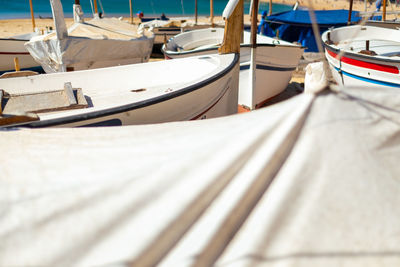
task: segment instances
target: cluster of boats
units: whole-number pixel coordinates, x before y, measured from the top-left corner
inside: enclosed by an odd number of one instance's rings
[[[54,97],[45,101],[60,101],[60,106],[50,103],[46,106],[33,107],[19,110],[3,107],[3,115],[7,115],[7,126],[21,125],[21,113],[35,113],[34,117],[26,114],[27,122],[22,125],[34,127],[57,126],[125,125],[211,118],[237,113],[238,105],[248,110],[260,107],[266,101],[284,90],[298,64],[304,48],[302,46],[264,36],[258,35],[255,45],[251,45],[250,32],[243,32],[243,13],[235,18],[236,29],[208,28],[189,31],[171,38],[162,48],[165,57],[174,60],[141,64],[134,64],[148,61],[151,53],[154,40],[154,33],[144,26],[139,30],[132,25],[120,20],[96,17],[88,21],[84,20],[79,3],[74,4],[74,24],[67,29],[60,0],[50,1],[52,8],[55,25],[55,31],[33,37],[23,45],[48,74],[32,75],[32,73],[21,72],[3,77],[0,82],[4,98],[19,101],[31,95],[42,95],[44,99],[51,93],[69,87],[80,88],[87,104],[78,106]],[[224,34],[229,43],[225,52],[218,54],[218,48],[224,40]],[[18,114],[15,124],[9,122],[14,114]],[[3,61],[12,62],[10,52]],[[20,59],[22,69],[28,66],[23,64],[25,58]],[[233,49],[237,42],[241,49]],[[8,105],[14,101],[7,101]]]
[[[226,28],[211,27],[184,32],[170,38],[161,48],[167,60],[147,63],[155,37],[149,28],[133,33],[134,26],[123,21],[97,17],[85,22],[78,2],[74,7],[75,24],[66,28],[60,0],[51,0],[55,24],[55,31],[30,38],[24,46],[48,74],[19,70],[0,76],[0,145],[5,153],[0,153],[0,265],[9,266],[267,266],[351,266],[360,264],[374,266],[396,266],[400,264],[399,217],[400,195],[398,157],[400,153],[400,104],[397,90],[399,70],[397,30],[358,25],[332,29],[322,34],[326,57],[337,84],[309,91],[267,108],[261,108],[265,102],[285,89],[305,49],[300,45],[256,34],[257,0],[253,0],[251,33],[243,32],[243,0],[230,0],[223,14]],[[236,115],[239,106],[251,112]]]

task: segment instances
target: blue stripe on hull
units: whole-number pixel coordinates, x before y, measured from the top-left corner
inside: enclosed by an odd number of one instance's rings
[[[257,64],[256,67],[256,69],[268,70],[277,71],[294,71],[296,68],[297,67],[285,68],[269,66],[265,65]],[[240,66],[240,70],[245,70],[250,69],[250,64],[245,64],[247,65],[242,65]]]
[[[341,71],[342,74],[355,79],[370,83],[380,85],[391,87],[400,88],[400,84],[393,83],[381,81],[373,79],[363,77],[352,74],[342,70]],[[340,70],[340,69],[334,66],[335,70],[339,72]]]

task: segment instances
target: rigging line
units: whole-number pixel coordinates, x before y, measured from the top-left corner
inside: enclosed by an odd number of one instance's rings
[[[181,0],[182,14],[185,15],[184,7],[183,2],[183,0]]]
[[[92,10],[92,14],[94,14],[93,4],[92,0],[90,0],[91,10]]]
[[[154,16],[156,13],[157,12],[155,12],[153,0],[150,1],[150,2],[153,13]]]
[[[105,12],[103,8],[102,1],[100,0],[98,0],[100,7],[102,11],[103,16],[105,16]]]

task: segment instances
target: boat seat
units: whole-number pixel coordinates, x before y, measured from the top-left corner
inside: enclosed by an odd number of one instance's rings
[[[88,107],[88,104],[82,92],[81,88],[73,88],[70,82],[64,83],[64,88],[59,90],[45,91],[19,94],[9,93],[3,90],[0,90],[0,98],[1,102],[0,115],[4,114],[9,115],[29,113],[35,113],[56,111],[63,110],[82,108]]]
[[[371,50],[362,50],[358,52],[358,53],[371,56],[376,56],[377,54],[375,51]]]

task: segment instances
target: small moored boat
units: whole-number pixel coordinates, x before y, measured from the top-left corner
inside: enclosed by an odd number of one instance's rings
[[[22,125],[30,127],[71,126],[94,126],[139,124],[211,118],[233,114],[237,112],[239,69],[239,41],[233,42],[228,40],[240,40],[231,36],[238,32],[237,28],[238,24],[233,22],[243,10],[232,5],[227,7],[225,41],[221,48],[221,54],[200,56],[168,61],[163,61],[71,72],[57,73],[0,79],[0,93],[3,114],[0,118],[0,123],[9,126]],[[243,0],[238,1],[242,4]]]
[[[378,87],[391,87],[400,88],[399,67],[400,69],[400,32],[397,30],[378,27],[357,25],[333,29],[323,33],[322,38],[325,48],[325,55],[329,63],[332,70],[333,76],[337,83],[349,86]]]
[[[252,109],[260,107],[269,99],[282,92],[287,86],[291,78],[293,72],[297,67],[304,49],[302,46],[265,36],[257,35],[256,64],[256,83],[254,89],[254,93],[252,88],[249,84],[251,77],[251,55],[250,32],[244,31],[243,42],[240,47],[240,68],[239,105]],[[224,29],[216,28],[209,28],[207,29],[195,30],[188,32],[182,33],[172,38],[161,48],[166,58],[180,58],[197,55],[203,55],[217,53],[218,46],[222,41],[224,33]]]

